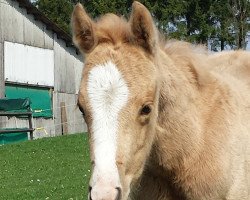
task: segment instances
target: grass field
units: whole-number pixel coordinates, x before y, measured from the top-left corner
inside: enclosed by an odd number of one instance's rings
[[[86,134],[77,134],[73,135],[64,136],[40,139],[32,141],[23,142],[16,144],[12,144],[0,146],[0,199],[9,199],[13,200],[18,199],[26,200],[31,199],[69,199],[73,200],[80,199],[87,199],[88,182],[90,173],[90,167],[88,143]]]

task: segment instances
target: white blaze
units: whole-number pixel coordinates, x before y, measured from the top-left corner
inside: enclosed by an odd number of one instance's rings
[[[94,150],[95,163],[95,167],[92,178],[93,184],[102,177],[102,180],[119,181],[118,168],[117,170],[116,161],[117,138],[118,126],[118,116],[119,112],[126,104],[128,97],[128,88],[121,74],[118,70],[115,64],[110,61],[100,65],[96,65],[89,73],[88,83],[87,88],[88,95],[92,111],[92,129]]]

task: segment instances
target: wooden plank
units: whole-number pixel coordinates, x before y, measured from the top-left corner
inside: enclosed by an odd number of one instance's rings
[[[62,129],[62,134],[65,135],[68,133],[68,128],[67,119],[67,115],[66,111],[65,102],[61,102],[60,104],[61,110],[61,115]]]
[[[2,20],[3,22],[3,8],[4,10],[3,5],[5,2],[3,2],[0,0],[0,43],[2,43],[4,41],[3,36],[3,27],[4,29],[3,25]]]
[[[53,32],[49,30],[48,31],[46,27],[44,30],[44,48],[49,49],[53,49],[54,44],[53,37]]]
[[[61,95],[58,93],[54,91],[53,94],[53,108],[54,124],[57,126],[54,126],[54,130],[56,135],[62,135],[62,131],[61,126],[58,126],[58,124],[61,124],[61,113],[60,104],[61,100],[60,99]]]
[[[66,83],[65,79],[66,69],[66,58],[65,60],[66,54],[65,49],[61,47],[63,46],[59,45],[60,49],[60,63],[61,63],[59,67],[60,75],[59,80],[58,78],[59,86],[58,84],[59,88],[59,91],[63,93],[66,93]]]
[[[4,52],[3,43],[0,42],[0,98],[3,98],[5,95],[5,84],[4,69],[4,58],[3,60]]]
[[[45,25],[41,22],[39,20],[35,20],[34,15],[32,14],[28,14],[26,9],[22,9],[24,10],[23,15],[24,15],[23,19],[24,39],[24,44],[41,48],[45,48],[45,38],[44,33]]]
[[[32,112],[0,112],[0,116],[28,116],[32,115]]]
[[[67,118],[69,118],[69,117],[73,119],[74,122],[75,123],[70,126],[71,130],[70,132],[73,133],[87,132],[87,127],[86,122],[85,122],[81,112],[80,112],[78,107],[76,106],[74,107],[72,107],[70,113],[71,115]],[[78,95],[74,95],[75,103],[77,103]]]
[[[75,58],[74,57],[72,54],[74,53],[70,47],[66,48],[66,58],[65,73],[65,77],[63,77],[66,82],[65,88],[65,92],[69,94],[75,94],[75,79],[74,62]]]
[[[36,139],[39,138],[47,137],[56,136],[55,131],[55,122],[53,118],[33,118],[33,126],[35,127],[34,136]]]
[[[80,56],[79,56],[80,58],[79,59],[75,57],[74,58],[74,62],[75,78],[75,94],[79,94],[78,93],[79,90],[82,77],[82,75],[83,65],[84,65],[82,61]]]
[[[19,43],[23,43],[24,41],[24,28],[23,21],[24,15],[23,10],[25,9],[20,8],[18,3],[17,1],[13,1],[12,4],[12,27],[16,27],[15,28],[12,34],[13,34],[13,42]]]
[[[34,132],[33,126],[32,115],[29,115],[28,119],[29,123],[30,135],[30,139],[33,140],[33,130]]]
[[[45,25],[41,22],[37,20],[32,20],[33,24],[32,30],[29,31],[33,31],[33,39],[32,46],[43,48],[44,48],[44,31]]]
[[[4,120],[0,127],[3,129],[7,129],[20,128],[25,128],[29,127],[29,126],[27,118],[22,118],[12,117],[8,118],[6,117],[2,120]]]
[[[5,129],[0,129],[0,133],[7,133],[5,134],[9,133],[13,133],[28,132],[33,132],[33,129],[27,128],[22,128],[18,129],[11,129],[3,130]]]
[[[56,92],[71,94],[76,94],[76,80],[76,76],[79,76],[79,74],[76,75],[75,66],[74,66],[77,62],[77,68],[79,68],[79,64],[81,69],[76,71],[78,72],[76,73],[81,73],[83,65],[81,61],[78,61],[80,60],[74,56],[76,56],[75,49],[71,47],[66,47],[66,45],[64,41],[56,38],[55,36],[54,49],[55,57],[54,62],[55,60],[55,88],[54,88]],[[79,83],[77,87],[78,88],[79,87]],[[77,78],[78,81],[80,79],[78,78]]]
[[[54,34],[54,54],[55,58],[54,61],[55,67],[54,71],[55,75],[55,83],[54,90],[57,92],[66,92],[66,82],[65,80],[67,79],[66,72],[66,59],[65,61],[66,53],[64,48],[63,48],[65,44],[63,44],[63,41],[58,40],[56,34]]]
[[[12,9],[13,11],[12,3],[14,2],[10,1],[6,1],[6,3],[2,3],[1,7],[3,12],[1,12],[1,18],[2,34],[3,40],[13,41],[13,37],[14,27],[12,25]]]
[[[32,46],[33,45],[34,37],[33,28],[34,16],[32,15],[28,15],[26,10],[25,9],[23,14],[26,16],[23,18],[24,22],[23,24],[24,28],[24,44]]]
[[[77,101],[77,95],[73,94],[59,93],[54,93],[54,102],[58,102],[56,103],[60,108],[60,103],[64,101],[65,105],[67,116],[68,134],[83,132],[87,131],[87,128],[86,123],[85,123],[81,113],[76,105]],[[53,109],[54,113],[54,116],[55,124],[59,124],[63,123],[61,120],[61,109],[57,109],[55,104]],[[62,128],[61,130],[57,129],[59,128],[58,126],[54,128],[56,129],[56,134],[61,133],[62,135]]]
[[[59,91],[60,84],[59,79],[60,81],[60,63],[61,65],[60,61],[61,61],[60,57],[60,53],[61,53],[59,45],[56,39],[56,34],[54,34],[54,66],[55,64],[54,73],[54,78],[55,76],[54,82],[55,80],[54,85],[54,91],[57,92]]]
[[[62,101],[64,101],[66,105],[67,118],[68,120],[67,119],[68,125],[68,132],[69,134],[76,133],[75,128],[75,126],[78,120],[75,116],[76,102],[75,95],[71,94],[64,94],[63,97]]]

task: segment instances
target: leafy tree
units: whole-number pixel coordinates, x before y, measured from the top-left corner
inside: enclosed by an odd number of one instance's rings
[[[134,0],[123,1],[125,0],[117,0],[113,1],[105,0],[71,0],[72,3],[75,4],[79,2],[82,3],[90,15],[95,18],[105,13],[114,13],[118,15],[122,15],[127,16],[130,11],[131,8],[130,8],[133,1]]]
[[[228,45],[234,48],[237,46],[240,48],[244,47],[245,36],[248,29],[247,19],[249,18],[250,10],[250,0],[166,0],[159,0],[155,1],[151,0],[141,0],[140,2],[142,3],[149,9],[156,21],[156,24],[161,31],[170,38],[175,38],[183,40],[187,40],[194,43],[200,43],[207,44],[207,40],[212,40],[213,50],[220,46],[221,51]],[[127,17],[131,11],[131,5],[134,0],[123,1],[125,0],[116,0],[112,1],[108,0],[36,0],[35,5],[53,21],[70,34],[70,17],[73,10],[73,6],[78,2],[82,3],[90,15],[94,18],[98,17],[102,14],[112,12]]]
[[[228,0],[216,0],[218,1],[213,1],[210,11],[210,15],[211,19],[213,22],[213,27],[214,29],[210,37],[214,39],[214,43],[211,45],[214,45],[214,50],[219,43],[219,45],[221,50],[224,50],[227,45],[231,46],[231,48],[234,48],[235,44],[234,34],[233,27],[232,13],[230,11],[230,6]]]
[[[250,1],[248,0],[229,0],[231,11],[234,21],[234,27],[236,35],[236,39],[237,47],[240,48],[245,48],[246,46],[245,39],[247,31],[249,27],[247,26],[249,26],[247,21],[250,16]]]
[[[40,10],[51,20],[57,24],[64,30],[69,33],[70,33],[70,25],[69,27],[70,21],[70,17],[73,9],[73,5],[70,1],[66,0],[39,0],[34,3],[38,8]]]
[[[168,31],[170,32],[169,36],[172,37],[187,40],[191,42],[202,43],[206,44],[207,40],[210,35],[212,31],[211,25],[212,23],[209,17],[209,10],[212,3],[208,0],[191,0],[193,1],[185,0],[170,0],[166,3],[167,7],[167,15],[166,20],[170,23],[168,27]]]

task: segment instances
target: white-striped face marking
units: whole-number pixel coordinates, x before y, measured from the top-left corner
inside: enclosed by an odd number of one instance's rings
[[[119,181],[119,177],[118,170],[116,164],[117,135],[118,129],[118,115],[120,110],[126,105],[128,98],[129,91],[127,85],[124,80],[121,73],[118,70],[115,64],[110,61],[103,64],[97,65],[89,72],[87,87],[87,91],[92,113],[92,133],[93,143],[94,147],[93,152],[95,160],[95,167],[92,179],[93,183],[98,180],[101,176],[103,180],[110,180],[112,176],[112,181]]]

